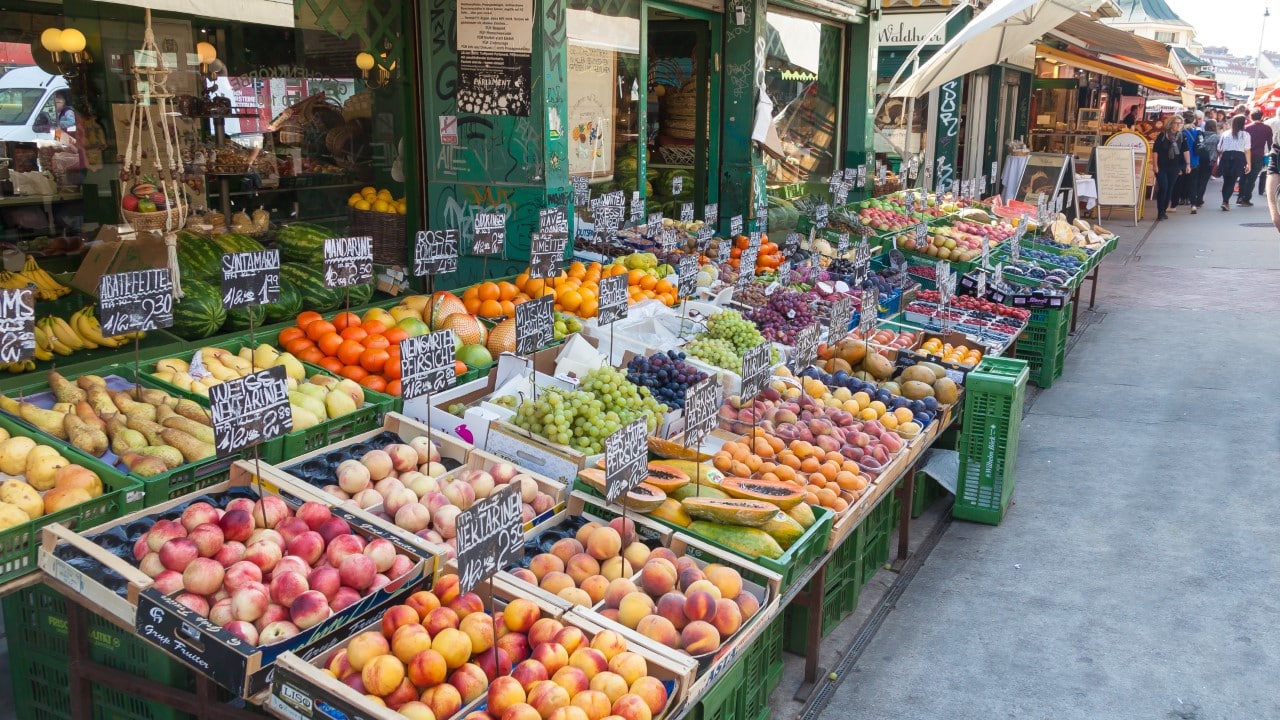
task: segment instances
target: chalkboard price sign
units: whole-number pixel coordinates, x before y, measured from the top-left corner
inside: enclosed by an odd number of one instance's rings
[[[539,231],[545,233],[568,233],[568,221],[566,209],[563,207],[551,207],[540,210],[539,215]]]
[[[614,433],[605,438],[605,464],[606,468],[605,491],[606,499],[610,504],[615,502],[647,477],[648,471],[647,427],[645,418],[641,417],[634,420]]]
[[[683,176],[677,174],[672,178],[671,185],[671,191],[673,196],[679,196],[683,191]]]
[[[712,226],[705,224],[697,230],[697,235],[696,246],[699,253],[705,254],[710,245],[710,241],[714,234]]]
[[[762,240],[762,232],[758,230],[754,230],[749,233],[749,243],[748,248],[758,251],[761,246]]]
[[[518,355],[529,355],[554,340],[553,325],[554,297],[547,295],[535,300],[527,301],[515,307],[516,351]]]
[[[854,258],[853,262],[854,268],[854,280],[853,285],[856,287],[861,287],[868,277],[870,268],[870,248],[866,240],[862,239],[854,249]]]
[[[791,283],[792,264],[790,260],[785,260],[777,267],[777,277],[776,282],[784,287]]]
[[[663,214],[660,212],[656,212],[648,214],[648,222],[646,234],[650,237],[656,237],[661,231],[663,223]]]
[[[644,203],[638,190],[632,192],[630,219],[631,224],[638,224],[644,216]]]
[[[480,213],[475,216],[474,225],[472,251],[472,255],[500,255],[505,247],[506,213]]]
[[[758,255],[758,247],[749,247],[740,255],[739,274],[737,282],[739,286],[747,285],[754,281],[755,275],[755,271]]]
[[[524,544],[522,506],[519,484],[507,484],[459,513],[456,519],[456,540],[460,593],[472,592],[481,581],[520,560],[523,554]]]
[[[704,206],[703,220],[705,224],[714,228],[718,225],[719,216],[718,215],[718,203],[709,203]]]
[[[828,330],[828,343],[832,344],[844,338],[848,333],[852,315],[852,298],[846,295],[832,305],[830,310]]]
[[[838,238],[837,247],[837,257],[844,257],[849,249],[850,238],[849,233],[841,233]]]
[[[921,250],[927,247],[928,243],[928,239],[927,227],[925,223],[921,223],[915,226],[915,236],[914,236],[916,248],[917,250]]]
[[[742,359],[742,376],[741,399],[746,400],[753,399],[763,391],[768,382],[770,374],[771,356],[772,347],[770,342],[766,340],[747,352]]]
[[[229,310],[254,305],[264,305],[278,302],[280,291],[280,255],[277,249],[250,252],[224,254],[221,261],[223,276],[221,287],[223,307]]]
[[[530,278],[542,279],[556,277],[561,270],[568,235],[564,232],[555,231],[532,233],[531,238],[530,268],[529,273]]]
[[[399,343],[401,374],[402,397],[407,400],[446,390],[456,383],[455,346],[452,332],[445,330],[414,337],[405,338]]]
[[[27,288],[0,290],[0,363],[15,363],[23,361],[33,356],[36,343],[34,331],[35,317],[35,299],[33,291]]]
[[[627,317],[629,296],[628,291],[628,280],[626,275],[617,275],[606,278],[602,278],[599,282],[600,293],[598,311],[598,325],[602,326],[610,324]]]
[[[757,207],[757,224],[760,232],[766,232],[768,227],[768,210],[766,206]]]
[[[694,205],[691,201],[686,203],[682,203],[681,207],[680,216],[682,222],[692,222],[694,219]]]
[[[223,382],[209,388],[209,397],[216,452],[220,456],[233,454],[291,432],[293,423],[287,375],[283,366],[277,366],[236,379]]]
[[[720,264],[726,263],[731,258],[732,244],[729,239],[720,239],[717,249],[716,262]]]
[[[816,322],[808,326],[797,334],[793,351],[792,368],[797,374],[812,365],[817,357],[817,348],[820,331],[820,327]]]
[[[100,278],[98,286],[98,317],[103,335],[109,337],[128,333],[172,327],[173,322],[173,285],[168,269],[149,269],[105,275]]]
[[[583,175],[576,175],[571,178],[574,195],[574,205],[580,207],[587,206],[591,198],[589,180],[587,176]]]
[[[860,314],[859,319],[859,331],[865,339],[874,334],[878,325],[879,299],[878,287],[870,286],[862,290]]]
[[[671,251],[676,249],[679,240],[680,232],[674,227],[663,227],[659,234],[660,245],[664,251]]]
[[[685,438],[691,446],[699,445],[702,441],[717,425],[722,391],[720,383],[714,375],[706,378],[700,382],[686,388],[685,395],[685,405],[686,421]]]
[[[324,279],[327,287],[336,289],[352,287],[369,283],[373,278],[372,238],[368,236],[330,238],[324,239]]]
[[[692,296],[696,293],[697,287],[697,274],[699,270],[697,258],[690,256],[685,256],[680,261],[678,267],[678,281],[677,294],[678,298],[687,298]]]
[[[827,227],[829,220],[829,214],[830,210],[829,205],[824,203],[817,206],[815,210],[815,225],[820,229]]]
[[[743,217],[740,215],[734,215],[730,221],[730,234],[734,236],[741,234],[743,230]]]
[[[802,238],[802,234],[794,233],[788,233],[784,240],[782,246],[782,253],[785,258],[792,258],[799,248]]]
[[[414,275],[420,277],[430,275],[440,275],[455,272],[457,268],[459,245],[459,232],[456,228],[445,230],[426,230],[417,232],[415,247]]]

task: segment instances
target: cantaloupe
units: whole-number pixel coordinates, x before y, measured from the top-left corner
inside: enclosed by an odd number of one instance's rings
[[[484,344],[487,334],[484,327],[476,317],[463,312],[453,314],[446,318],[441,329],[452,330],[460,339],[464,345]]]
[[[514,353],[516,348],[515,322],[514,317],[510,317],[497,324],[489,333],[486,346],[491,354],[495,358],[504,352]]]

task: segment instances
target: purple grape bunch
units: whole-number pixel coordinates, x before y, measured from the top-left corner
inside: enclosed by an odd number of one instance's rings
[[[646,356],[634,356],[627,365],[627,378],[631,383],[649,388],[655,399],[672,409],[682,409],[685,404],[685,392],[689,388],[709,376],[683,360],[687,359],[684,352],[675,349]]]
[[[815,320],[813,307],[819,296],[811,292],[778,291],[773,294],[765,305],[751,309],[745,316],[754,323],[765,338],[784,345],[794,345],[796,336]]]

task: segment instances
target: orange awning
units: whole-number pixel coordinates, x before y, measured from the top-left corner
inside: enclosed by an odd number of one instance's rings
[[[1213,79],[1194,76],[1188,76],[1185,81],[1187,89],[1198,95],[1216,96],[1217,90],[1217,83]]]
[[[1100,57],[1092,57],[1039,44],[1036,48],[1037,54],[1053,58],[1059,61],[1111,76],[1121,78],[1167,94],[1176,95],[1181,92],[1182,82],[1172,75],[1149,64],[1138,61],[1106,56]]]

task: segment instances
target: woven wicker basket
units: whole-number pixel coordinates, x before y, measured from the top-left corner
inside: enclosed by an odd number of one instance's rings
[[[406,230],[406,215],[351,209],[350,235],[369,235],[372,239],[373,258],[375,263],[387,265],[405,265],[408,261]]]
[[[122,215],[126,222],[136,230],[141,231],[162,231],[166,229],[166,225],[177,231],[181,226],[179,216],[181,208],[176,205],[163,211],[149,212],[137,212],[121,209]]]

